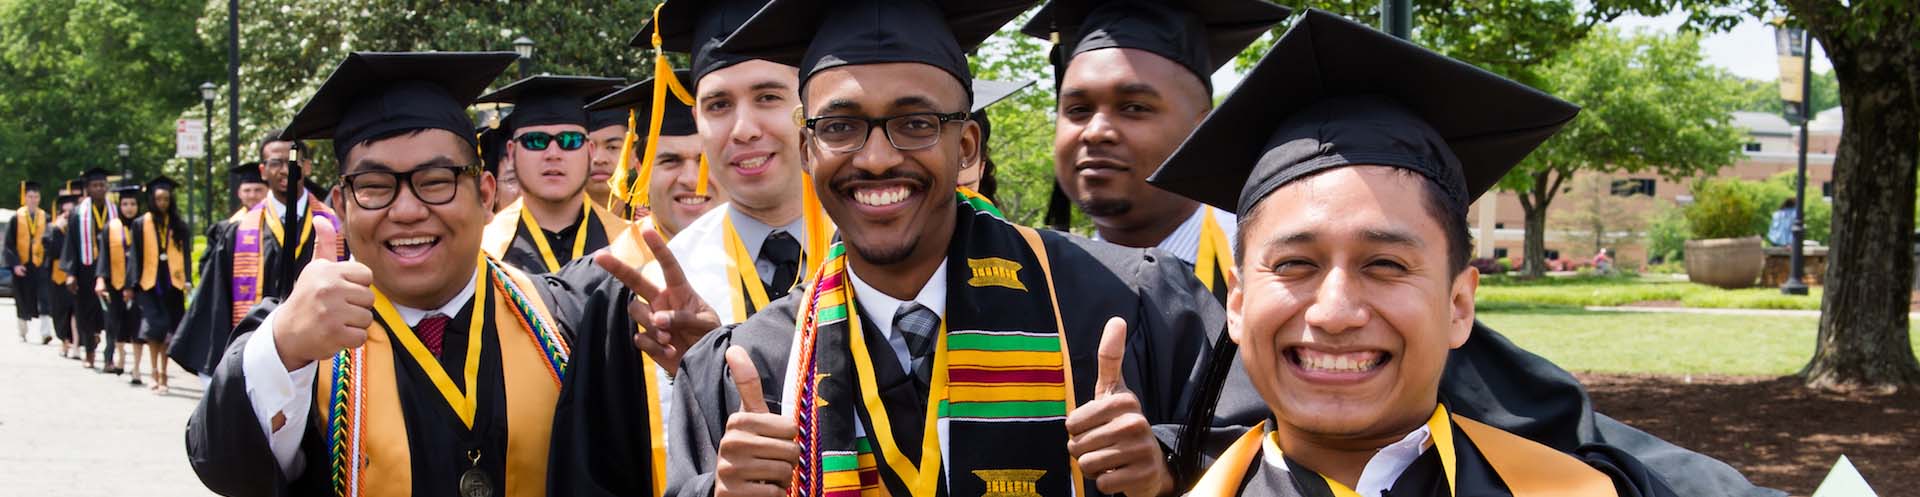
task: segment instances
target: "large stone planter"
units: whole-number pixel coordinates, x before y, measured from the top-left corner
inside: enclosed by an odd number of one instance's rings
[[[1761,237],[1754,236],[1745,238],[1690,240],[1685,243],[1685,263],[1690,281],[1730,289],[1753,287],[1764,267],[1765,255]]]

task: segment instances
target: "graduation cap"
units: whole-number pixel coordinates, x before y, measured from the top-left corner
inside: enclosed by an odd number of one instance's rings
[[[249,161],[229,169],[230,177],[233,183],[237,186],[243,184],[265,184],[267,183],[262,176],[260,170],[260,162],[256,161]]]
[[[972,82],[966,56],[1008,22],[1026,10],[1034,1],[1030,0],[773,0],[720,46],[728,52],[752,55],[799,68],[802,88],[816,72],[838,66],[906,62],[927,64],[943,69],[962,82]]]
[[[1127,48],[1147,51],[1181,64],[1196,75],[1207,88],[1211,90],[1211,75],[1271,28],[1290,14],[1291,10],[1264,0],[1050,0],[1022,28],[1023,33],[1060,44],[1065,62],[1083,52],[1108,48]]]
[[[474,144],[470,131],[473,125],[465,110],[471,100],[519,56],[511,52],[421,52],[401,53],[355,52],[348,55],[295,116],[281,138],[290,140],[332,138],[335,157],[343,161],[347,153],[357,144],[407,131],[436,128],[449,131]]]
[[[991,126],[986,110],[990,106],[1003,100],[1033,84],[1035,80],[1026,80],[1010,82],[980,79],[974,79],[971,86],[974,94],[974,100],[969,118],[977,123],[981,130],[981,136],[982,150],[985,151],[990,138]]]
[[[138,194],[143,191],[142,185],[135,183],[124,183],[110,189],[110,192],[123,195]]]
[[[1579,107],[1534,89],[1330,13],[1312,10],[1294,24],[1227,98],[1197,128],[1148,181],[1163,189],[1245,216],[1269,193],[1291,182],[1328,169],[1356,165],[1390,166],[1416,172],[1441,187],[1447,204],[1463,216],[1468,204],[1494,185],[1511,168],[1578,114]]]
[[[589,123],[587,113],[582,107],[589,100],[608,93],[623,84],[623,80],[617,78],[541,75],[522,79],[477,99],[475,103],[490,103],[513,104],[513,110],[502,123],[501,128],[509,132],[522,127],[544,125],[567,124],[587,127]]]
[[[619,164],[609,182],[616,197],[622,200],[633,198],[629,205],[647,205],[646,186],[659,136],[690,136],[698,133],[691,106],[674,96],[670,97],[659,85],[665,83],[660,77],[650,79],[625,87],[588,104],[586,110],[597,113],[618,113],[624,120],[633,118],[635,124],[628,127]],[[630,181],[627,175],[630,169],[634,143],[639,139],[638,116],[648,115],[646,149],[636,181]],[[704,195],[707,173],[705,160],[702,156],[695,194]],[[672,77],[683,82],[691,75],[687,70],[673,71]],[[657,93],[664,104],[656,108],[652,103]],[[650,119],[658,119],[660,123],[656,133]]]
[[[81,195],[76,191],[72,189],[62,189],[56,199],[56,205],[72,203],[78,202],[78,200]]]
[[[83,182],[102,181],[107,181],[110,174],[107,170],[97,167],[93,167],[87,169],[81,173],[78,179]]]
[[[766,4],[769,0],[669,0],[658,6],[655,14],[630,41],[630,47],[653,48],[657,45],[663,51],[691,54],[690,78],[683,81],[696,82],[711,72],[754,58],[720,50],[721,42],[734,32]],[[660,41],[653,43],[656,33]]]
[[[483,164],[483,169],[488,172],[498,174],[499,167],[508,141],[508,133],[491,125],[476,126],[475,133],[477,143],[476,147]]]
[[[174,180],[161,174],[145,182],[146,190],[150,192],[157,190],[172,190],[176,188],[177,184]]]
[[[26,180],[21,182],[21,191],[26,191],[31,190],[35,191],[39,190],[41,186],[39,182],[34,180]]]

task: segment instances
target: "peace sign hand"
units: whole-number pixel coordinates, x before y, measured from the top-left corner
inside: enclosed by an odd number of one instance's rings
[[[624,263],[610,252],[602,251],[595,256],[595,261],[638,296],[626,306],[630,317],[646,330],[633,336],[634,346],[648,354],[671,375],[675,373],[685,351],[709,332],[721,326],[717,313],[699,296],[685,276],[684,271],[665,241],[652,226],[642,228],[641,236],[656,259],[658,275]],[[653,264],[645,269],[656,269]]]

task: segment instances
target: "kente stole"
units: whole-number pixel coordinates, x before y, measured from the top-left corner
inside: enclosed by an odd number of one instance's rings
[[[948,307],[935,348],[933,373],[919,461],[908,460],[895,439],[877,387],[869,346],[891,355],[888,344],[867,344],[847,271],[846,247],[836,243],[811,281],[800,313],[793,413],[800,428],[801,461],[790,487],[797,496],[905,495],[931,497],[945,487],[949,495],[1076,495],[1079,469],[1066,450],[1068,435],[1063,422],[1074,405],[1069,355],[1060,323],[1048,260],[1037,233],[1008,223],[959,199],[959,217],[949,258]],[[940,422],[944,420],[951,460],[942,461]]]
[[[320,367],[315,396],[320,407],[318,422],[322,423],[332,487],[336,496],[399,496],[412,494],[411,454],[396,381],[399,366],[394,361],[394,347],[416,347],[420,341],[407,329],[387,330],[376,322],[362,347],[344,350]],[[483,259],[479,272],[485,279],[474,295],[476,306],[484,298],[496,325],[505,389],[508,435],[503,496],[545,495],[552,418],[566,368],[569,349],[538,294],[527,290],[538,288],[522,274],[490,259]],[[430,372],[443,370],[438,361],[420,366]],[[470,394],[479,387],[471,380],[466,385]],[[467,368],[478,368],[477,360],[468,362]],[[472,319],[479,322],[485,318],[477,313]]]

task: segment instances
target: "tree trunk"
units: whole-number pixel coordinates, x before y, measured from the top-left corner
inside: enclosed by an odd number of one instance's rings
[[[1800,374],[1809,387],[1827,389],[1862,388],[1888,390],[1920,385],[1920,365],[1911,348],[1908,313],[1914,277],[1913,242],[1916,166],[1920,164],[1920,90],[1914,86],[1920,54],[1903,35],[1824,33],[1817,24],[1813,30],[1825,46],[1838,48],[1828,50],[1841,86],[1844,128],[1834,164],[1834,209],[1824,297],[1816,352]]]
[[[1546,267],[1544,236],[1547,228],[1546,217],[1547,210],[1565,177],[1565,174],[1551,174],[1549,169],[1532,173],[1532,184],[1527,191],[1517,192],[1524,214],[1525,231],[1523,246],[1524,265],[1523,278],[1531,278],[1545,277]]]

